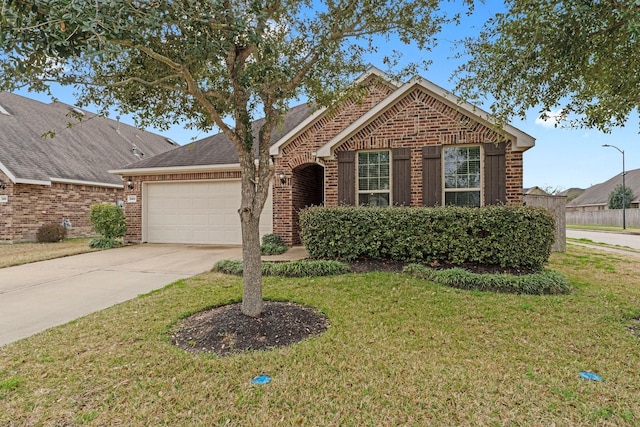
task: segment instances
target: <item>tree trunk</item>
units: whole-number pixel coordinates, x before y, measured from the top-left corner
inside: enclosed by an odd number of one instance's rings
[[[243,260],[243,297],[241,310],[243,314],[253,317],[257,317],[262,313],[263,307],[262,284],[261,259],[260,245],[259,224],[260,214],[255,215],[251,212],[243,211],[241,215],[243,246],[242,250]]]
[[[242,190],[241,206],[239,212],[241,222],[243,246],[242,250],[243,258],[243,297],[241,309],[243,314],[253,317],[259,317],[263,310],[262,285],[261,253],[260,246],[260,217],[268,192],[268,174],[265,178],[266,185],[262,184],[260,173],[256,174],[256,166],[254,162],[253,151],[247,152],[240,153],[240,161],[242,172],[241,182]],[[267,164],[266,172],[270,171]],[[259,172],[263,172],[261,167]]]

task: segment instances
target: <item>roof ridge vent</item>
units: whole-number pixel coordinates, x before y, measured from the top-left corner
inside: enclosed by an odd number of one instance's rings
[[[135,143],[134,143],[131,150],[133,154],[139,158],[140,158],[144,157],[144,153],[139,149]]]
[[[11,115],[1,104],[0,107],[0,114],[7,115],[7,116],[11,116]]]

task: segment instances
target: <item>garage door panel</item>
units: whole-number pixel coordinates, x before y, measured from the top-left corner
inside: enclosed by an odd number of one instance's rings
[[[242,244],[240,220],[238,213],[241,199],[240,180],[226,181],[192,182],[150,183],[145,186],[145,216],[142,221],[145,231],[145,240],[149,242],[164,243],[232,244]],[[270,194],[261,217],[261,235],[272,233],[272,204]]]

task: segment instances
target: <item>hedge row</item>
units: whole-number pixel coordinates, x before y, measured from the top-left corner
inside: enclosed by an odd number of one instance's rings
[[[496,274],[476,274],[460,268],[437,270],[418,264],[410,264],[403,270],[407,274],[433,282],[460,289],[469,290],[536,295],[561,294],[568,294],[572,292],[572,287],[568,279],[561,274],[554,271],[544,270],[537,273],[524,275]]]
[[[532,207],[489,206],[480,208],[438,207],[433,208],[315,207],[308,208],[300,212],[301,237],[311,257],[318,259],[336,259],[348,261],[360,258],[383,259],[425,263],[435,261],[448,262],[458,265],[470,263],[508,267],[523,267],[539,270],[548,260],[554,238],[554,220],[544,209]]]
[[[301,261],[279,262],[262,262],[262,275],[267,276],[296,277],[309,277],[324,276],[344,274],[350,272],[350,267],[346,264],[337,261],[323,260],[310,261],[302,260]],[[242,276],[243,272],[243,266],[242,261],[232,260],[220,260],[214,266],[212,271],[219,272],[226,274]]]

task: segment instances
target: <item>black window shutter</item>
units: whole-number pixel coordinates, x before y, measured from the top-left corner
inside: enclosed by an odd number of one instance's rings
[[[337,153],[338,155],[338,203],[344,205],[355,205],[355,151],[342,151]]]
[[[484,167],[485,171],[484,196],[484,205],[502,204],[506,203],[506,162],[505,158],[506,144],[502,142],[498,144],[490,143],[484,143]]]
[[[411,163],[410,159],[411,155],[411,148],[394,148],[392,151],[393,164],[392,171],[393,175],[392,180],[392,199],[394,205],[405,206],[410,206],[411,202]]]
[[[441,159],[442,145],[423,146],[422,156],[423,206],[433,206],[442,205],[442,166]]]

